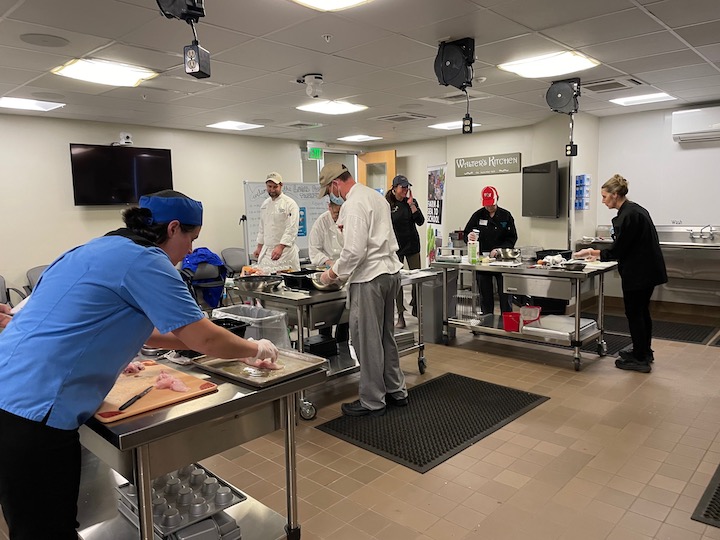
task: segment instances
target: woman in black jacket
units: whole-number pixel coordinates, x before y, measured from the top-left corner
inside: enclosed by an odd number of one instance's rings
[[[599,257],[601,261],[617,260],[621,278],[625,311],[633,344],[633,350],[620,352],[621,359],[616,360],[616,368],[649,373],[654,359],[651,346],[652,332],[652,322],[649,305],[655,286],[668,282],[666,269],[655,226],[647,210],[626,198],[628,191],[628,181],[621,176],[616,174],[601,187],[602,202],[609,208],[618,210],[617,216],[612,219],[613,229],[613,243],[610,248],[601,250],[589,248],[577,252],[574,257],[578,258],[589,257],[593,259]]]
[[[390,206],[393,227],[399,247],[397,254],[401,262],[407,261],[408,269],[419,269],[421,265],[420,254],[420,242],[417,227],[423,225],[425,220],[413,197],[410,189],[412,185],[404,175],[397,175],[392,182],[392,189],[386,193],[386,199]],[[398,315],[396,327],[405,329],[403,288],[401,287],[396,300]],[[415,316],[415,297],[413,288],[413,295],[411,304]]]

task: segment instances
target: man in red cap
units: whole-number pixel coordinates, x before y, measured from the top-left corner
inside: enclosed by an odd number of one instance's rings
[[[482,207],[472,215],[464,229],[465,242],[479,240],[479,251],[495,256],[497,248],[513,248],[517,240],[517,232],[512,214],[507,210],[498,206],[499,196],[497,189],[492,186],[485,186],[482,190]],[[500,306],[501,312],[512,311],[511,297],[503,292],[503,285],[502,274],[476,272],[481,299],[481,309],[483,314],[494,314],[493,275],[495,278],[500,299]]]

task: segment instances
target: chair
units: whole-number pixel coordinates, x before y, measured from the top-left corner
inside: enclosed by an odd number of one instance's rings
[[[9,305],[14,308],[14,305],[10,297],[10,291],[15,292],[20,298],[20,300],[26,298],[26,294],[22,291],[16,288],[12,287],[7,287],[6,282],[3,276],[0,276],[0,303]]]
[[[41,265],[32,268],[27,271],[26,274],[28,280],[29,286],[25,286],[23,287],[27,295],[29,295],[35,287],[40,278],[42,274],[49,265]]]
[[[221,257],[228,271],[228,276],[232,276],[236,274],[240,274],[243,266],[247,265],[248,261],[245,248],[226,248],[221,251]]]

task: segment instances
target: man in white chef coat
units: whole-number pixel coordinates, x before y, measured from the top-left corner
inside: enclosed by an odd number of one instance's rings
[[[270,172],[266,180],[266,189],[269,197],[261,204],[259,229],[257,239],[257,246],[253,254],[258,261],[257,265],[267,273],[286,270],[300,271],[299,251],[295,243],[297,237],[299,225],[299,208],[296,202],[282,192],[282,176],[276,172]]]

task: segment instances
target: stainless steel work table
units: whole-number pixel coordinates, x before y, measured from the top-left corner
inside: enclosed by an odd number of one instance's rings
[[[153,540],[153,525],[151,479],[229,449],[278,429],[285,429],[285,453],[287,504],[286,536],[290,540],[300,539],[300,529],[297,512],[297,487],[295,441],[296,407],[301,392],[324,381],[326,377],[325,370],[320,367],[315,370],[261,389],[256,389],[227,381],[190,368],[172,365],[175,369],[191,370],[194,375],[210,380],[218,385],[217,392],[142,414],[116,423],[104,424],[92,418],[79,430],[82,445],[120,474],[134,483],[138,494],[140,526],[140,539]],[[240,508],[246,501],[234,505]]]
[[[483,333],[513,339],[519,339],[571,346],[574,351],[574,367],[577,372],[581,367],[581,357],[580,348],[593,339],[597,339],[597,353],[602,356],[607,353],[607,346],[604,340],[604,275],[618,266],[613,262],[589,264],[581,271],[571,271],[559,268],[535,268],[525,262],[517,266],[497,266],[485,264],[472,265],[465,263],[433,262],[430,267],[442,270],[444,275],[443,284],[443,340],[446,346],[449,342],[448,327],[468,328],[475,333]],[[502,317],[486,315],[476,321],[461,320],[449,316],[448,311],[448,295],[447,276],[448,270],[467,270],[472,272],[497,273],[504,275],[505,292],[509,294],[529,294],[514,285],[508,286],[508,282],[521,283],[524,277],[541,286],[544,280],[550,285],[568,280],[568,288],[564,291],[566,296],[549,296],[566,299],[575,298],[574,321],[574,333],[572,339],[566,340],[535,336],[517,332],[506,332],[503,326]],[[598,310],[597,331],[581,338],[581,297],[583,284],[587,283],[594,295],[595,291],[593,280],[598,277]],[[472,299],[477,298],[477,280],[472,278]],[[544,296],[534,292],[533,296]]]
[[[298,329],[297,347],[300,352],[304,351],[305,329],[310,330],[338,323],[340,319],[347,297],[346,287],[336,291],[281,289],[273,291],[241,291],[241,295],[261,300],[267,309],[280,309],[288,312],[291,323],[297,323]],[[415,288],[416,308],[418,323],[418,332],[417,341],[411,346],[401,350],[399,355],[403,356],[418,351],[418,370],[423,375],[427,366],[424,354],[423,317],[422,292],[420,288],[422,283],[437,277],[438,271],[425,269],[415,272],[401,272],[401,285],[411,285]],[[336,366],[330,361],[330,369],[326,372],[329,378],[356,372],[360,367],[356,361]],[[316,412],[313,404],[306,399],[303,392],[300,402],[300,411],[301,417],[308,420],[314,418]]]

